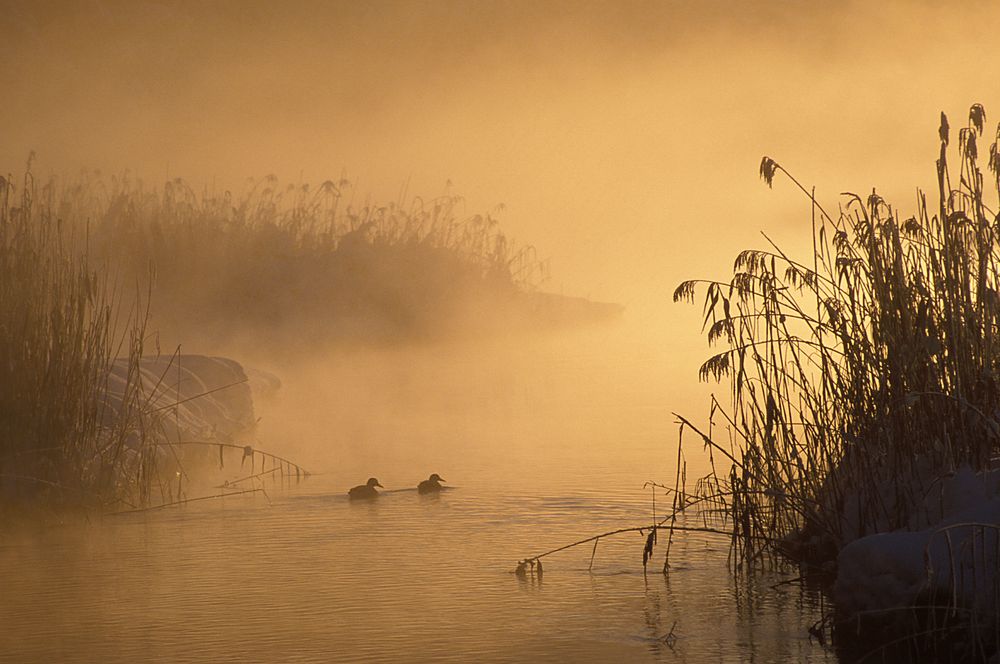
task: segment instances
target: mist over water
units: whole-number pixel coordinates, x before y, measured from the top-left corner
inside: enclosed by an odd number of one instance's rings
[[[501,220],[515,239],[534,244],[554,268],[550,289],[657,311],[681,279],[722,272],[739,249],[762,244],[762,228],[791,251],[804,250],[809,207],[798,191],[782,184],[769,191],[755,176],[762,154],[777,159],[836,210],[838,192],[879,190],[895,204],[912,208],[914,186],[933,186],[938,113],[961,119],[973,102],[1000,109],[994,83],[998,66],[985,54],[1000,15],[993,3],[866,2],[749,4],[736,2],[492,3],[264,3],[113,2],[97,0],[77,3],[4,2],[2,58],[14,65],[0,72],[8,131],[0,146],[5,171],[18,172],[30,150],[37,151],[37,171],[73,176],[82,168],[137,175],[153,185],[181,176],[195,187],[240,190],[245,179],[275,173],[285,182],[347,178],[356,183],[357,198],[391,202],[403,193],[430,199],[447,191],[465,197],[470,214],[505,205]],[[676,342],[697,336],[678,321]]]
[[[0,0],[0,89],[5,90],[0,168],[17,182],[30,153],[35,180],[69,186],[91,177],[99,197],[122,175],[156,192],[180,178],[197,196],[236,198],[274,173],[283,184],[349,182],[343,204],[416,208],[441,196],[458,197],[457,218],[492,214],[513,242],[531,244],[552,273],[541,289],[626,306],[621,320],[573,329],[515,325],[473,300],[444,336],[417,339],[380,338],[361,323],[346,336],[311,318],[309,327],[255,315],[267,324],[204,328],[182,317],[184,298],[161,320],[163,350],[230,357],[281,380],[277,393],[256,395],[256,446],[292,459],[314,475],[249,496],[141,514],[29,526],[0,537],[0,661],[737,661],[834,661],[831,653],[808,638],[823,598],[769,575],[750,581],[728,575],[726,540],[689,534],[675,543],[673,572],[661,576],[663,543],[646,578],[640,564],[643,538],[633,532],[601,542],[591,575],[589,544],[547,557],[544,581],[510,575],[517,560],[603,532],[653,521],[648,479],[670,484],[676,476],[677,412],[704,424],[710,395],[729,388],[697,383],[697,369],[710,351],[701,336],[702,310],[670,303],[671,290],[684,278],[726,278],[738,250],[774,241],[794,256],[809,255],[810,208],[800,191],[780,177],[770,190],[756,175],[764,153],[782,163],[834,213],[842,191],[879,191],[906,216],[915,208],[914,187],[933,189],[939,112],[946,111],[958,128],[972,102],[1000,113],[1000,64],[990,54],[1000,15],[995,3],[866,2],[492,2],[48,2]],[[388,490],[376,503],[351,504],[345,492],[375,475]],[[692,443],[685,456],[689,484],[709,471],[708,460]],[[427,499],[413,489],[434,472],[453,489]],[[284,300],[291,311],[317,291],[302,278]],[[275,271],[272,293],[284,293],[287,275]]]
[[[281,446],[308,467],[361,481],[373,473],[395,485],[424,477],[405,478],[419,467],[424,476],[436,471],[447,477],[453,466],[470,478],[488,472],[492,481],[520,487],[537,482],[539,474],[560,477],[570,465],[599,471],[607,450],[641,441],[651,451],[650,465],[667,461],[657,452],[672,444],[674,426],[669,404],[682,402],[701,408],[707,391],[673,381],[672,364],[662,353],[659,340],[631,322],[627,319],[578,330],[551,331],[537,335],[525,333],[448,343],[384,348],[331,348],[262,367],[278,376],[284,383],[274,399],[260,404],[260,439],[281,442]],[[634,470],[652,472],[653,466],[639,465]]]
[[[768,590],[769,576],[748,596],[728,574],[726,537],[678,537],[670,577],[660,574],[662,544],[646,578],[640,563],[643,538],[634,532],[602,541],[589,573],[590,544],[546,557],[544,577],[519,579],[511,573],[517,560],[603,532],[652,522],[653,508],[645,480],[671,481],[677,434],[660,395],[671,392],[667,366],[624,323],[509,343],[499,340],[436,348],[336,351],[287,367],[279,397],[259,404],[262,438],[272,450],[294,458],[316,474],[304,480],[268,484],[268,496],[236,497],[174,509],[18,530],[0,544],[0,571],[10,590],[0,602],[2,661],[304,661],[621,661],[714,661],[758,657],[828,662],[826,651],[809,641],[806,629],[816,618],[819,598],[792,587]],[[374,474],[386,488],[378,501],[348,502],[345,490]],[[435,471],[452,487],[439,495],[419,496],[414,486]],[[696,458],[688,471],[693,477],[708,471]],[[662,640],[674,630],[673,647]]]

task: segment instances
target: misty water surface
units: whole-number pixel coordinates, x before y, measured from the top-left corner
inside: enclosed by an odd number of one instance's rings
[[[834,661],[831,653],[809,639],[807,629],[819,616],[819,598],[766,574],[741,587],[726,570],[727,541],[703,536],[682,537],[675,543],[670,577],[659,574],[665,544],[661,541],[647,577],[641,572],[642,536],[632,533],[601,542],[590,574],[590,544],[546,557],[544,577],[520,579],[510,573],[517,560],[604,531],[650,522],[651,504],[644,480],[673,481],[676,434],[665,400],[667,373],[658,346],[616,329],[600,328],[586,333],[516,345],[500,341],[408,352],[332,352],[320,362],[287,362],[281,398],[260,405],[262,436],[318,473],[298,485],[269,485],[268,495],[74,523],[9,532],[0,543],[0,575],[6,586],[0,601],[0,660],[14,662],[83,661],[455,661]],[[345,489],[375,474],[390,491],[374,503],[350,503]],[[455,488],[438,496],[419,496],[412,486],[437,471]],[[688,473],[692,479],[705,469],[691,449]]]

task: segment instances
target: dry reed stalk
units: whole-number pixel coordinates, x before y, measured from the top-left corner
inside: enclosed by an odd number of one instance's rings
[[[6,507],[43,502],[80,505],[100,504],[122,499],[125,494],[141,493],[144,426],[147,416],[131,382],[113,414],[106,396],[111,366],[122,344],[131,363],[139,361],[147,311],[138,296],[131,310],[124,314],[106,273],[91,266],[86,249],[89,239],[86,229],[66,224],[56,213],[51,187],[36,188],[29,160],[19,192],[12,180],[0,177],[0,479],[0,504]]]
[[[685,281],[674,292],[674,301],[693,301],[696,288],[705,287],[704,324],[709,342],[725,346],[701,366],[701,379],[729,380],[729,407],[721,408],[713,398],[713,414],[725,419],[728,441],[699,434],[709,450],[729,457],[730,514],[736,565],[750,566],[790,558],[800,562],[829,563],[844,544],[862,535],[918,525],[923,493],[937,477],[965,463],[977,470],[988,468],[1000,441],[1000,338],[1000,221],[984,200],[984,177],[979,167],[977,142],[983,135],[985,111],[974,104],[967,125],[958,131],[958,177],[953,181],[948,160],[950,127],[942,114],[937,165],[938,203],[935,211],[919,193],[916,213],[901,221],[895,209],[874,192],[865,197],[850,194],[837,217],[827,213],[813,194],[774,160],[764,157],[759,171],[769,187],[778,173],[785,175],[805,194],[811,206],[813,254],[807,261],[795,261],[769,240],[769,248],[740,252],[730,281]],[[1000,158],[995,140],[988,153],[994,185],[1000,185]]]
[[[106,263],[92,264],[93,239],[90,213],[132,219],[151,201],[138,190],[134,199],[121,198],[123,183],[114,180],[110,198],[104,201],[93,189],[75,189],[59,197],[51,183],[39,189],[33,178],[30,160],[19,188],[11,179],[0,177],[0,508],[16,510],[41,505],[105,509],[118,503],[144,509],[157,501],[168,503],[184,499],[187,471],[176,450],[183,442],[167,443],[163,419],[188,399],[178,399],[164,408],[151,405],[172,366],[180,370],[178,351],[152,385],[141,370],[151,294],[136,288],[135,297],[127,298]],[[309,474],[291,461],[251,448],[250,456],[299,478]],[[163,202],[187,222],[193,221],[181,195],[173,188]]]

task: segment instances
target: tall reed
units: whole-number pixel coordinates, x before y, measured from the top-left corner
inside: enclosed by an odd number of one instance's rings
[[[91,266],[86,250],[86,234],[65,225],[55,212],[50,188],[36,189],[29,162],[19,192],[11,178],[0,177],[0,507],[42,502],[78,505],[109,503],[135,492],[154,457],[144,452],[140,421],[146,417],[137,385],[130,383],[114,414],[110,413],[107,389],[110,368],[122,345],[130,366],[136,366],[142,351],[144,312],[139,305],[125,312],[111,290],[107,274]]]
[[[776,246],[739,253],[729,281],[685,281],[674,291],[674,300],[693,301],[698,285],[705,285],[705,327],[709,342],[725,346],[701,366],[701,379],[729,380],[729,399],[717,409],[730,440],[701,437],[710,450],[731,456],[726,498],[737,562],[749,565],[787,555],[798,561],[831,562],[844,544],[866,534],[927,525],[926,497],[939,477],[964,463],[978,470],[988,466],[1000,442],[1000,219],[987,203],[986,180],[1000,193],[999,127],[988,152],[988,174],[981,172],[978,147],[984,136],[985,110],[978,104],[971,107],[967,125],[958,130],[957,171],[947,163],[952,130],[942,112],[939,133],[936,206],[919,193],[915,215],[903,217],[874,191],[868,196],[849,194],[837,215],[828,214],[815,197],[774,160],[764,157],[759,172],[769,187],[780,172],[804,192],[812,208],[812,255],[798,262]]]
[[[170,180],[158,191],[130,178],[87,178],[63,190],[60,203],[64,218],[93,218],[92,245],[97,254],[125,267],[128,274],[144,275],[150,263],[156,266],[157,323],[184,323],[184,332],[228,332],[235,328],[289,328],[297,338],[305,329],[335,336],[394,337],[433,334],[459,313],[469,300],[502,300],[518,290],[529,290],[546,276],[545,267],[530,246],[515,245],[500,229],[494,213],[463,216],[463,199],[452,195],[379,205],[366,201],[358,202],[348,181],[283,186],[272,176],[253,182],[244,193],[195,191],[184,180]]]

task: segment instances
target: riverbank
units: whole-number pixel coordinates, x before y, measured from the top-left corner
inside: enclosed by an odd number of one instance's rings
[[[674,300],[692,300],[697,286],[704,284],[707,340],[724,348],[702,365],[701,378],[729,381],[733,400],[712,402],[713,419],[729,431],[729,439],[698,432],[698,438],[733,465],[728,475],[714,477],[732,523],[735,566],[744,569],[787,562],[837,575],[841,634],[872,607],[882,610],[906,597],[898,612],[924,610],[965,613],[964,628],[976,628],[966,657],[987,659],[1000,645],[1000,639],[977,626],[996,617],[995,578],[979,578],[992,603],[972,602],[971,615],[955,578],[975,576],[983,559],[953,555],[918,569],[912,557],[893,555],[897,534],[901,543],[921,541],[929,551],[938,544],[912,532],[934,527],[970,546],[993,538],[991,521],[973,522],[967,534],[935,519],[926,498],[968,472],[990,487],[982,499],[994,501],[998,489],[987,480],[998,451],[1000,400],[1000,335],[1000,252],[984,186],[988,179],[1000,190],[1000,165],[995,141],[983,172],[976,143],[984,137],[985,110],[978,104],[971,107],[967,123],[954,131],[943,113],[938,131],[937,206],[919,193],[916,212],[904,220],[896,208],[873,191],[869,196],[846,194],[838,215],[832,216],[818,198],[775,161],[765,156],[759,171],[768,185],[784,177],[805,195],[810,208],[813,255],[796,260],[776,245],[741,252],[729,281],[686,281],[675,290]],[[878,576],[898,573],[916,593],[891,593]],[[881,645],[915,642],[927,634],[919,630],[888,635]],[[881,588],[885,597],[855,601]],[[869,554],[883,562],[870,566],[861,560]],[[957,149],[957,164],[949,167],[949,156]],[[879,654],[878,633],[872,651]]]

